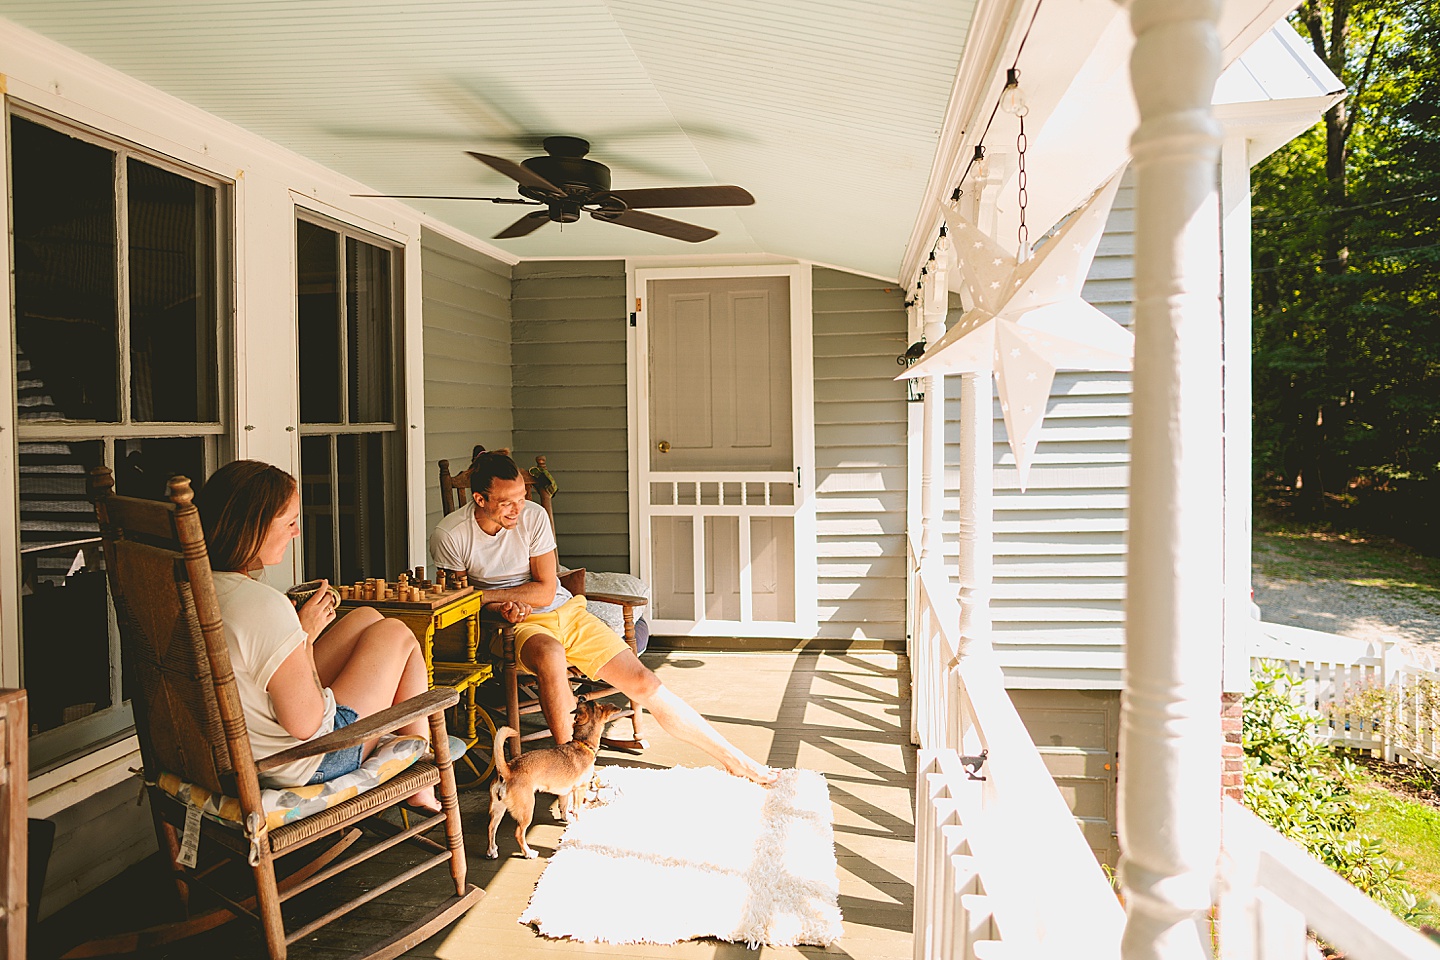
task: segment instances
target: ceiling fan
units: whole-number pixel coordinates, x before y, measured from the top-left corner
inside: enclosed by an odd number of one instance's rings
[[[591,145],[581,137],[549,136],[541,143],[547,155],[516,162],[503,158],[467,150],[468,155],[516,181],[521,198],[450,196],[383,195],[403,199],[438,199],[487,201],[492,203],[540,205],[546,208],[529,213],[495,235],[494,240],[526,236],[548,222],[574,223],[586,212],[594,219],[688,242],[700,242],[718,235],[718,231],[645,212],[641,208],[669,208],[753,205],[754,197],[742,187],[728,185],[611,190],[610,168],[586,157]]]

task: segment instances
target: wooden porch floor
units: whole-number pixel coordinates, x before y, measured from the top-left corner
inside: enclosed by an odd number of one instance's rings
[[[484,899],[459,921],[406,955],[451,960],[491,955],[523,960],[572,956],[714,958],[762,955],[766,957],[846,956],[861,960],[900,960],[911,956],[914,752],[908,737],[910,695],[906,660],[895,653],[824,652],[795,654],[670,651],[645,655],[662,680],[749,754],[777,767],[802,767],[822,772],[830,784],[845,936],[832,948],[766,948],[752,952],[742,945],[706,940],[670,946],[617,946],[545,939],[517,921],[564,827],[545,811],[528,835],[540,858],[527,862],[516,851],[509,820],[501,827],[499,861],[484,859],[488,790],[469,790],[461,793],[470,881],[487,890]],[[73,943],[76,928],[136,912],[122,904],[138,890],[163,895],[157,864],[147,862],[41,925],[41,944],[65,930]],[[379,930],[405,917],[406,905],[424,903],[423,878],[406,885],[417,889],[356,911],[312,944],[295,944],[290,957],[330,957],[363,947],[366,930]],[[263,942],[249,924],[236,923],[151,956],[263,957]],[[652,719],[647,734],[651,747],[641,759],[601,751],[599,762],[661,767],[709,764],[707,755],[666,735]],[[650,893],[637,889],[635,897],[643,903]]]

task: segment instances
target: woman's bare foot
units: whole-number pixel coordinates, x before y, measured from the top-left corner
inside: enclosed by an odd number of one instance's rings
[[[426,788],[411,795],[405,802],[409,807],[435,814],[441,813],[442,808],[436,796],[433,788]]]

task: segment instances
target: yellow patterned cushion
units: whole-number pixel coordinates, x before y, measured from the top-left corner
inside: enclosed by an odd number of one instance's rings
[[[354,771],[323,783],[260,791],[267,829],[275,829],[285,824],[323,811],[389,780],[429,753],[429,743],[425,738],[416,736],[391,736],[383,738],[368,758]],[[173,774],[161,773],[156,784],[164,791],[182,802],[198,806],[204,814],[216,820],[238,824],[243,823],[238,799],[212,793],[202,787],[185,782]]]

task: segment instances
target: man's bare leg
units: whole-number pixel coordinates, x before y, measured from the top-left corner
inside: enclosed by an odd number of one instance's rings
[[[568,743],[572,738],[576,702],[570,685],[564,648],[555,637],[543,633],[530,636],[521,647],[519,660],[537,678],[542,711],[548,727],[557,744]]]
[[[633,652],[625,650],[615,656],[599,670],[597,679],[615,687],[651,713],[665,730],[678,739],[704,750],[733,775],[743,777],[763,785],[771,784],[776,779],[776,771],[751,759],[727,740],[696,711],[661,683],[658,677],[640,662]]]

